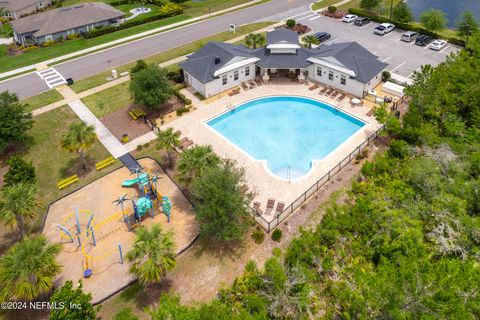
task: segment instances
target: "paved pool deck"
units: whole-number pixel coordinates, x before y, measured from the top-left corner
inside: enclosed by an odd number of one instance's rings
[[[267,200],[271,198],[276,200],[275,207],[280,200],[287,206],[301,195],[318,180],[356,148],[381,126],[372,116],[367,116],[373,105],[351,107],[349,95],[341,102],[319,94],[320,88],[313,90],[308,90],[312,84],[307,85],[289,82],[265,84],[248,90],[243,90],[238,94],[231,97],[227,94],[221,94],[209,99],[202,101],[195,97],[191,89],[182,90],[194,102],[195,110],[161,127],[162,130],[166,128],[171,127],[182,132],[182,137],[189,137],[198,145],[211,145],[215,152],[223,157],[227,157],[236,160],[238,164],[246,169],[246,182],[256,194],[254,201],[260,201],[261,209],[265,212]],[[270,173],[264,161],[254,159],[237,146],[227,140],[207,125],[207,121],[238,105],[250,100],[270,96],[277,96],[286,95],[300,96],[315,99],[329,104],[364,121],[366,125],[359,130],[322,160],[315,160],[312,168],[307,175],[297,180],[284,180]],[[274,217],[274,212],[262,216],[268,221],[272,221]]]

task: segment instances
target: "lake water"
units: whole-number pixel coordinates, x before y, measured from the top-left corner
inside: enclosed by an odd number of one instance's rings
[[[458,19],[462,12],[466,9],[470,9],[476,16],[479,21],[480,19],[480,0],[407,0],[407,3],[414,13],[416,18],[424,11],[433,8],[442,10],[446,15],[449,21],[449,27],[455,27]]]

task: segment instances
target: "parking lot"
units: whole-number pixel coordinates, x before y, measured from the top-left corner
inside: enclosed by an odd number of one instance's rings
[[[442,50],[438,51],[431,50],[428,46],[422,47],[414,44],[414,42],[407,43],[400,40],[401,35],[405,30],[394,29],[394,31],[382,36],[374,34],[373,29],[379,24],[373,21],[362,27],[356,26],[352,23],[345,23],[341,21],[316,14],[309,11],[295,13],[293,19],[300,23],[308,25],[312,30],[312,32],[319,32],[323,31],[331,33],[331,38],[322,44],[330,44],[336,42],[356,41],[376,55],[383,61],[389,64],[388,71],[401,77],[412,79],[414,71],[419,69],[422,65],[429,64],[434,66],[445,60],[446,56],[460,49],[459,47],[448,43]]]

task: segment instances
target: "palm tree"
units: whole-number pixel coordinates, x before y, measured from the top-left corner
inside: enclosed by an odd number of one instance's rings
[[[159,283],[165,274],[175,266],[175,252],[172,232],[163,233],[159,224],[154,224],[150,230],[143,227],[139,228],[133,248],[126,255],[127,260],[132,263],[130,271],[136,275],[141,283],[148,284]]]
[[[246,45],[251,48],[254,49],[255,49],[261,46],[265,43],[265,37],[261,34],[255,34],[251,33],[246,36]]]
[[[36,194],[37,188],[32,184],[22,182],[22,183],[15,184],[10,186],[4,187],[2,194],[3,202],[0,203],[0,219],[4,224],[13,229],[19,231],[22,237],[26,235],[27,223],[33,221],[37,216],[35,209],[37,207]]]
[[[198,176],[208,167],[216,165],[220,162],[219,158],[212,150],[211,146],[207,145],[208,146],[196,146],[190,149],[185,150],[182,154],[178,164],[179,174],[179,180],[187,184],[191,183],[194,178]]]
[[[157,148],[162,149],[164,149],[167,153],[169,167],[172,163],[172,153],[176,147],[180,146],[180,142],[179,138],[182,132],[178,131],[173,131],[173,128],[169,128],[163,131],[159,131],[157,141]]]
[[[57,274],[61,268],[55,259],[61,248],[59,244],[50,245],[44,236],[27,237],[22,240],[11,247],[0,259],[0,298],[2,301],[15,300],[31,300],[41,295],[49,292],[54,286],[54,282]]]
[[[319,43],[318,39],[313,35],[308,35],[304,37],[303,37],[302,41],[303,41],[304,46],[308,48],[309,49],[311,49],[313,44],[316,44],[315,45]]]
[[[61,148],[69,152],[77,152],[79,155],[83,171],[87,169],[87,165],[85,156],[85,152],[94,145],[96,140],[97,136],[95,132],[95,127],[92,125],[87,125],[84,121],[70,125],[69,130],[63,137],[61,141]]]

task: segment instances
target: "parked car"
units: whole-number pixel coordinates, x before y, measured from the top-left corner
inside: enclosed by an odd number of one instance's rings
[[[314,34],[314,35],[320,43],[325,41],[331,38],[331,34],[327,32],[318,32]]]
[[[375,34],[384,35],[394,30],[396,26],[390,23],[383,23],[374,28],[374,32]]]
[[[342,20],[343,22],[350,23],[357,19],[359,17],[356,15],[352,14],[348,14],[344,16]]]
[[[358,17],[354,20],[354,24],[357,26],[363,26],[369,23],[370,21],[370,19],[366,17]]]
[[[433,38],[431,36],[425,35],[419,35],[415,40],[415,44],[421,46],[425,46],[432,42]]]
[[[429,47],[430,49],[438,51],[445,47],[447,43],[447,41],[439,39],[437,39],[432,42]]]
[[[401,37],[401,40],[405,42],[411,42],[415,40],[418,35],[418,33],[414,31],[408,31],[404,33],[403,33]]]

